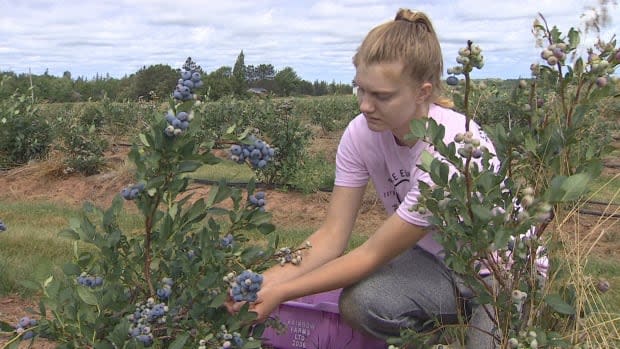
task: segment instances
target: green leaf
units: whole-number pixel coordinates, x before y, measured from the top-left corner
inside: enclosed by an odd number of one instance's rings
[[[223,305],[227,298],[227,293],[225,292],[223,292],[214,297],[210,305],[210,307],[214,308],[218,308]]]
[[[275,225],[274,225],[270,223],[266,223],[264,224],[260,224],[257,228],[261,234],[266,235],[267,235],[275,231],[276,229]]]
[[[256,226],[270,223],[272,217],[271,213],[267,212],[256,211],[252,216],[249,221],[249,223],[256,225]]]
[[[98,300],[95,294],[85,287],[78,287],[77,290],[79,296],[84,303],[91,305],[98,305]]]
[[[253,340],[255,341],[249,341],[245,342],[242,348],[245,349],[252,349],[261,348],[262,343],[260,342],[262,341]]]
[[[230,197],[232,190],[227,186],[223,183],[211,187],[206,202],[208,206],[212,206],[215,204],[220,202],[229,197]]]
[[[420,163],[419,167],[426,172],[430,172],[431,171],[431,167],[433,160],[435,160],[434,156],[429,152],[427,150],[423,150],[420,156]]]
[[[577,48],[580,42],[580,38],[579,31],[574,29],[575,28],[570,28],[568,35],[569,41],[569,45],[571,49]]]
[[[26,279],[22,280],[19,280],[19,284],[24,287],[31,290],[40,290],[41,286],[43,286],[34,281]]]
[[[183,349],[185,345],[185,344],[189,338],[189,334],[188,333],[184,333],[178,337],[177,338],[174,342],[172,342],[168,348],[171,349]]]
[[[64,229],[58,233],[58,237],[67,238],[73,240],[79,240],[79,234],[72,229],[68,228],[66,229]]]
[[[560,295],[556,294],[550,294],[544,297],[544,301],[553,309],[557,312],[561,314],[568,315],[574,315],[575,311],[574,307],[565,302]]]
[[[579,199],[588,189],[588,185],[591,179],[590,175],[585,173],[579,173],[569,177],[562,183],[561,188],[564,192],[564,194],[562,197],[562,201],[570,201]]]
[[[495,232],[494,241],[494,245],[500,247],[508,246],[507,245],[510,237],[511,236],[509,230],[505,229],[499,229]]]
[[[417,138],[419,139],[424,137],[426,133],[426,119],[415,119],[410,122],[410,126],[411,134],[413,138]]]
[[[472,204],[471,207],[473,213],[475,217],[484,222],[486,222],[490,221],[493,217],[491,210],[483,206],[476,204]]]
[[[62,267],[63,272],[68,276],[77,275],[81,274],[81,268],[77,265],[73,263],[65,263]]]
[[[178,168],[178,172],[181,173],[193,172],[203,165],[202,164],[202,163],[198,161],[190,160],[180,161]]]
[[[143,133],[140,133],[139,136],[139,138],[143,144],[147,147],[150,147],[150,145],[146,137]]]
[[[561,202],[562,198],[564,195],[564,190],[562,189],[562,185],[566,178],[565,176],[557,176],[552,179],[548,189],[545,193],[545,197],[546,197],[548,201],[552,203]]]
[[[439,160],[435,159],[431,164],[431,169],[430,174],[431,178],[435,184],[442,187],[447,185],[448,181],[449,169],[448,165]]]

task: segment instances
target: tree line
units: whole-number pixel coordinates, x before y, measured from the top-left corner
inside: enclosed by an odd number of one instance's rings
[[[174,86],[179,76],[180,68],[174,68],[164,63],[142,67],[135,73],[119,78],[98,74],[89,79],[81,76],[74,78],[68,70],[61,76],[50,75],[47,70],[41,75],[23,73],[19,74],[9,71],[0,71],[0,99],[7,98],[16,91],[29,95],[40,101],[61,102],[98,101],[105,97],[115,101],[136,100],[155,100],[168,97],[171,93],[170,86]],[[277,71],[272,64],[246,65],[243,50],[236,59],[234,66],[223,66],[211,72],[207,72],[194,62],[195,69],[202,74],[204,85],[196,92],[207,97],[211,100],[217,100],[225,96],[234,96],[238,98],[246,98],[253,95],[252,91],[261,91],[276,96],[314,96],[352,93],[352,85],[340,83],[315,80],[311,82],[301,79],[293,68],[287,66]],[[192,61],[189,56],[186,63]]]

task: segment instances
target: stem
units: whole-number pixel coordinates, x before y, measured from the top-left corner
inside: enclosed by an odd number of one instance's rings
[[[566,122],[567,127],[570,127],[572,123],[572,118],[567,107],[566,102],[565,89],[563,83],[562,65],[559,59],[557,63],[558,73],[559,93],[561,98],[562,108],[564,114],[567,118],[567,124]],[[545,29],[545,33],[547,37],[549,44],[554,44],[553,40],[551,36],[551,31],[546,20],[543,15],[539,12],[539,17],[543,20]]]
[[[469,109],[469,94],[471,85],[471,81],[470,77],[469,72],[465,72],[464,74],[465,78],[465,84],[464,105],[464,113],[466,117],[466,121],[465,130],[469,132],[469,127],[471,116],[470,118],[468,107]]]

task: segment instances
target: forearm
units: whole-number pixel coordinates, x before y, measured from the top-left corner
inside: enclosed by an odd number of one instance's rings
[[[366,253],[363,247],[361,247],[326,263],[306,273],[290,282],[284,282],[279,286],[282,293],[282,301],[286,301],[298,298],[306,295],[318,293],[341,288],[349,286],[362,279],[371,273],[381,264],[379,260]]]
[[[323,229],[319,229],[306,240],[311,243],[311,248],[301,250],[302,260],[298,265],[287,263],[283,265],[275,265],[263,273],[267,281],[272,284],[277,284],[285,282],[298,277],[311,271],[340,256],[346,247],[346,241],[335,244],[336,239],[333,233]]]
[[[350,252],[320,266],[295,279],[278,285],[280,300],[285,301],[308,295],[349,286],[363,279],[401,253],[406,249],[416,244],[425,234],[424,228],[409,224],[394,214],[363,244]]]

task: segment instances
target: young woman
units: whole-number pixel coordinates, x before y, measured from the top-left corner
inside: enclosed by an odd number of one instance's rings
[[[369,32],[353,58],[361,114],[352,120],[344,132],[337,151],[335,184],[326,218],[321,227],[308,238],[313,247],[305,252],[301,265],[276,266],[264,273],[264,283],[257,302],[251,307],[263,321],[280,303],[303,296],[336,289],[344,288],[340,301],[340,313],[350,325],[376,337],[398,336],[401,329],[410,328],[420,331],[430,330],[429,320],[455,324],[464,299],[471,297],[458,275],[446,267],[442,261],[441,246],[434,239],[426,217],[410,209],[418,202],[418,181],[432,182],[428,175],[416,167],[423,150],[433,151],[427,143],[406,138],[411,120],[430,117],[446,127],[445,142],[451,142],[456,134],[465,132],[465,116],[453,111],[441,96],[442,55],[437,36],[430,21],[424,13],[401,9],[393,20],[378,26]],[[373,184],[389,216],[366,242],[344,255],[369,179]],[[493,348],[490,332],[493,326],[485,311],[477,308],[470,323],[469,348]],[[472,121],[469,129],[492,153],[494,148]],[[240,305],[229,305],[232,312]]]

